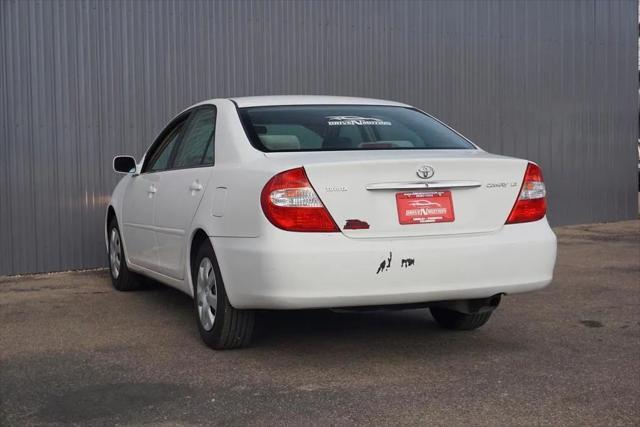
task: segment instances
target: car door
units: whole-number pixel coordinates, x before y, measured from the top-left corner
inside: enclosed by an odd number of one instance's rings
[[[133,264],[147,268],[154,269],[157,264],[157,241],[154,226],[154,216],[157,194],[161,172],[167,170],[184,128],[186,116],[177,119],[167,126],[156,140],[148,152],[140,174],[133,176],[124,196],[122,217],[123,234],[129,261]]]
[[[158,262],[156,271],[176,279],[184,278],[187,241],[189,228],[208,184],[214,160],[214,142],[216,111],[215,106],[202,106],[193,110],[189,119],[185,126],[185,132],[175,152],[171,169],[161,173],[155,209],[155,224]]]

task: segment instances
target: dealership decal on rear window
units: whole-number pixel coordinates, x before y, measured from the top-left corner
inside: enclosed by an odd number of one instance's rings
[[[327,116],[329,126],[346,126],[350,125],[363,126],[367,125],[390,126],[393,124],[389,121],[385,121],[377,118],[368,117],[352,116]]]

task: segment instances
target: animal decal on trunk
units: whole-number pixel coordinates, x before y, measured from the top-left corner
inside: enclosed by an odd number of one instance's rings
[[[390,268],[392,259],[392,252],[390,252],[388,258],[384,260],[380,263],[377,271],[376,274],[380,274],[382,272],[386,271]]]
[[[408,258],[406,259],[402,259],[401,262],[401,269],[402,267],[406,268],[410,267],[414,265],[414,259],[412,258]]]

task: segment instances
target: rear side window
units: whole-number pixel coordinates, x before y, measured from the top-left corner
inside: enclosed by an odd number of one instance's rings
[[[194,111],[187,125],[184,137],[177,150],[172,168],[182,168],[193,167],[203,165],[213,165],[213,138],[215,130],[215,108],[209,108],[207,107]]]
[[[409,149],[474,149],[475,147],[462,137],[435,119],[414,109],[392,106],[320,105],[315,106],[276,106],[243,108],[239,109],[240,118],[253,147],[265,152],[294,151],[380,150]]]
[[[159,147],[152,156],[144,172],[154,172],[168,169],[170,165],[171,156],[181,135],[184,125],[184,120],[176,125],[173,129],[169,131],[160,143]]]

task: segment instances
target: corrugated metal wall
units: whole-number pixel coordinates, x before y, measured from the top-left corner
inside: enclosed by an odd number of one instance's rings
[[[102,236],[104,208],[117,177],[111,170],[111,157],[122,152],[140,155],[168,119],[179,110],[199,100],[215,97],[269,94],[333,94],[388,98],[416,105],[447,121],[489,151],[529,158],[542,164],[549,187],[550,217],[553,225],[632,218],[637,215],[636,143],[638,126],[637,9],[636,1],[234,1],[0,1],[0,275],[93,267],[107,264]]]

